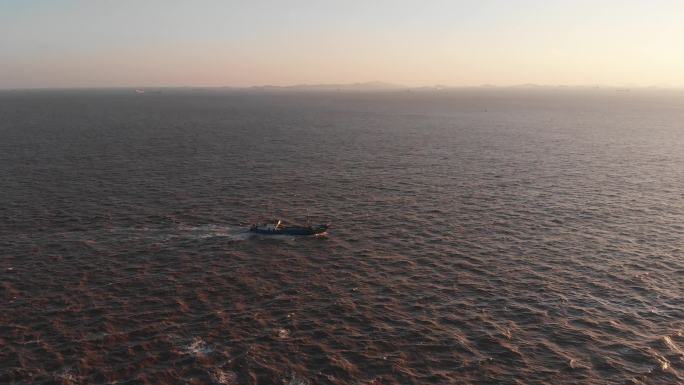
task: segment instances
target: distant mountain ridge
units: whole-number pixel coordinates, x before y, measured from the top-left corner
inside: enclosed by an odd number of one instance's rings
[[[630,87],[622,87],[599,85],[557,85],[528,83],[512,85],[506,85],[484,84],[477,86],[452,86],[439,84],[435,85],[417,86],[409,86],[400,84],[378,81],[332,84],[306,84],[284,85],[280,86],[276,85],[249,86],[245,88],[253,90],[294,91],[394,91],[398,90],[415,91],[433,91],[463,89],[512,89],[529,90],[562,89],[625,89]],[[226,87],[229,88],[240,88],[238,87]]]
[[[251,89],[260,90],[310,90],[314,91],[329,90],[333,91],[337,90],[354,91],[367,91],[388,90],[392,90],[410,88],[405,86],[396,84],[378,81],[374,81],[370,82],[366,82],[343,84],[300,84],[284,86],[276,86],[272,85],[256,86],[248,87]]]

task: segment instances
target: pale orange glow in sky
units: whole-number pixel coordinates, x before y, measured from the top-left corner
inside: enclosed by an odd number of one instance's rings
[[[549,1],[416,1],[408,0],[289,2],[265,1],[119,1],[113,2],[0,0],[0,53],[0,88],[130,86],[241,86],[271,84],[280,85],[303,83],[341,83],[379,80],[412,86],[441,84],[457,86],[488,84],[506,85],[528,83],[577,85],[684,86],[684,2],[660,0]]]

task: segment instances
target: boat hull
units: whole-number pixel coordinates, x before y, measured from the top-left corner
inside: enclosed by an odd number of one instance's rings
[[[250,228],[250,232],[267,235],[314,235],[323,233],[327,231],[328,225],[322,225],[313,227],[296,226],[290,226],[279,229],[267,229],[261,228],[254,226]]]

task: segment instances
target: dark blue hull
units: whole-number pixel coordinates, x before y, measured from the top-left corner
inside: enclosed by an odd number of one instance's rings
[[[267,235],[312,235],[324,233],[328,227],[327,225],[322,225],[320,226],[311,226],[307,227],[301,226],[290,226],[279,229],[272,230],[270,229],[263,229],[253,226],[250,228],[250,232]]]

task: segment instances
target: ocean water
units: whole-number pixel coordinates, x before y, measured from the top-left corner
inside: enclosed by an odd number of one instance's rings
[[[3,91],[0,100],[0,384],[373,384],[684,384],[684,91],[540,90],[465,90],[434,92],[263,92],[183,89],[137,95],[129,90],[45,91]],[[271,216],[302,222],[308,214],[313,222],[330,222],[333,228],[323,237],[257,237],[246,232],[247,224]]]

